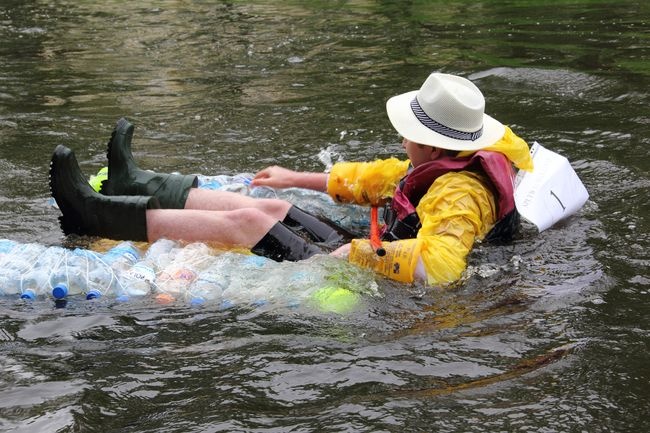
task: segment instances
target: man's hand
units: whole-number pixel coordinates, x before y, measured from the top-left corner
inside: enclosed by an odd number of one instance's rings
[[[291,179],[296,178],[297,172],[278,166],[270,166],[258,172],[251,181],[252,186],[266,186],[274,188],[286,188],[294,186],[294,181]]]
[[[251,181],[251,186],[264,186],[274,188],[285,188],[296,187],[310,189],[323,192],[326,191],[327,175],[323,173],[300,172],[277,166],[270,166],[258,172]]]

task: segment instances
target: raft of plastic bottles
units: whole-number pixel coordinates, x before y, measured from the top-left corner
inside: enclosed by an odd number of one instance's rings
[[[56,301],[72,298],[125,300],[151,297],[166,303],[213,304],[225,308],[244,304],[256,306],[265,305],[293,307],[315,301],[323,309],[333,311],[344,310],[356,303],[360,294],[376,294],[377,288],[372,273],[361,270],[341,260],[323,256],[300,262],[277,262],[245,252],[215,250],[202,243],[185,244],[165,239],[140,247],[130,242],[121,242],[104,252],[80,248],[71,249],[58,246],[46,246],[36,243],[20,243],[0,238],[0,295],[19,297],[26,300],[50,298]],[[199,175],[198,188],[235,192],[258,198],[283,198],[316,215],[326,217],[353,232],[362,234],[368,230],[369,222],[368,208],[337,204],[326,194],[306,189],[292,188],[280,190],[264,187],[251,187],[251,174],[209,176]]]
[[[271,303],[273,307],[295,308],[308,302],[324,310],[343,312],[354,307],[363,293],[376,293],[377,286],[371,275],[340,260],[325,256],[316,257],[307,261],[278,263],[264,257],[237,252],[215,250],[202,243],[183,244],[163,238],[149,245],[144,252],[131,242],[121,242],[103,253],[81,248],[72,249],[56,246],[47,247],[36,243],[20,243],[0,238],[0,295],[17,297],[30,301],[47,298],[59,301],[75,297],[89,300],[104,299],[126,301],[136,298],[152,298],[164,303],[211,304],[223,309],[244,305],[256,307]]]

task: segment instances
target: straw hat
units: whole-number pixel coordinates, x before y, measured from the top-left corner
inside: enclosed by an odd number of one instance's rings
[[[505,126],[496,120],[484,113],[485,100],[480,90],[470,81],[462,77],[439,73],[432,73],[419,90],[409,92],[390,98],[386,104],[387,114],[394,128],[405,138],[416,143],[450,150],[467,151],[482,149],[496,143],[505,134]]]

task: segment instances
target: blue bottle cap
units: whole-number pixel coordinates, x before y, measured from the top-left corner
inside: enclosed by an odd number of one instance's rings
[[[194,297],[190,300],[190,304],[193,305],[202,305],[205,303],[205,299],[201,297]]]
[[[63,283],[58,283],[52,290],[52,296],[56,299],[62,299],[66,297],[68,293],[68,289],[67,285]]]
[[[31,300],[35,300],[36,298],[36,294],[33,290],[29,289],[27,289],[21,294],[20,298],[22,299]]]
[[[95,289],[90,289],[86,294],[86,299],[89,300],[97,299],[97,298],[101,297],[101,292]]]

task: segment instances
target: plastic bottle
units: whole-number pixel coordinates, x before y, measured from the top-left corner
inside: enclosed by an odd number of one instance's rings
[[[229,181],[223,176],[210,176],[198,175],[198,183],[197,187],[203,189],[218,190],[222,188],[224,184]]]
[[[64,298],[69,294],[70,280],[68,274],[68,262],[71,252],[66,250],[62,252],[63,255],[61,259],[53,268],[50,273],[49,282],[50,294],[55,300]]]
[[[155,280],[156,274],[154,266],[147,261],[142,260],[136,263],[122,275],[120,279],[123,289],[123,295],[127,296],[143,296],[151,292]]]
[[[239,174],[234,176],[223,175],[209,176],[200,175],[198,181],[198,187],[204,189],[220,190],[227,191],[236,192],[247,195],[249,191],[249,186],[252,175],[246,174]]]
[[[26,244],[16,243],[11,249],[11,243],[4,243],[7,252],[3,254],[2,261],[0,264],[0,293],[9,295],[21,293],[21,282],[24,274],[30,271],[34,266],[40,254],[45,250],[44,246],[37,244]]]
[[[157,273],[165,266],[169,263],[170,259],[169,255],[172,250],[178,246],[177,242],[165,239],[161,239],[150,245],[142,260],[136,263],[121,276],[121,281],[128,296],[144,296],[151,292],[155,287],[155,281]]]
[[[277,198],[278,195],[275,189],[269,187],[263,186],[255,186],[250,188],[249,196],[257,198]]]
[[[86,276],[86,286],[85,295],[87,300],[96,299],[106,295],[110,292],[114,292],[116,297],[116,298],[125,300],[129,297],[124,294],[118,278],[113,268],[104,264],[99,262],[89,270]]]
[[[90,300],[105,296],[108,292],[112,290],[118,300],[124,300],[128,299],[129,295],[124,284],[120,279],[140,258],[140,252],[130,241],[122,242],[99,257],[98,263],[92,270],[88,272],[88,285],[86,293],[86,298]]]
[[[189,303],[196,305],[203,304],[207,302],[221,300],[223,297],[224,290],[228,287],[229,281],[229,277],[223,273],[222,269],[220,269],[221,264],[215,260],[205,269],[198,273],[197,277],[189,286],[187,292]]]
[[[274,278],[280,268],[279,263],[265,257],[253,255],[244,255],[236,253],[224,253],[219,259],[222,272],[228,284],[224,286],[221,301],[221,307],[225,309],[242,304],[263,305],[267,303],[269,299],[269,294],[267,282],[269,278]],[[279,278],[277,283],[284,284],[283,280]]]
[[[168,302],[175,300],[173,299],[187,298],[187,291],[192,282],[196,279],[200,271],[208,264],[211,257],[211,253],[210,249],[207,245],[200,243],[194,243],[181,248],[176,248],[172,253],[172,258],[168,264],[164,267],[158,275],[155,282],[158,292],[157,299],[161,301]]]
[[[172,257],[172,251],[177,250],[179,246],[178,242],[167,239],[159,239],[150,245],[146,252],[144,259],[154,264],[155,267],[160,268],[168,264]]]
[[[97,256],[94,252],[78,248],[65,251],[63,256],[56,267],[51,271],[49,279],[52,297],[56,300],[60,300],[69,296],[78,295],[87,292],[89,284],[89,273],[98,266]]]
[[[56,269],[61,261],[65,258],[66,249],[54,246],[45,249],[38,257],[30,269],[21,276],[20,285],[21,299],[34,300],[38,296],[47,294],[50,290],[50,275],[54,269]]]
[[[20,285],[20,299],[35,300],[40,295],[44,294],[49,287],[49,273],[45,268],[35,267],[34,268],[22,275]]]
[[[126,241],[120,243],[106,252],[101,257],[102,260],[116,271],[118,272],[127,270],[140,259],[140,252],[130,241]]]
[[[223,292],[228,287],[229,281],[228,277],[216,270],[208,270],[199,273],[196,279],[188,288],[188,294],[189,302],[194,305],[199,305],[211,301],[215,301],[223,298]]]

